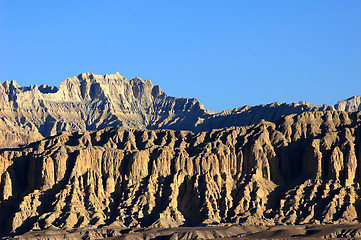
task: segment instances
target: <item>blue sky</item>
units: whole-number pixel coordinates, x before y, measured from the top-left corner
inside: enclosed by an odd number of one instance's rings
[[[338,101],[361,93],[361,1],[308,0],[300,1],[255,0],[199,1],[149,1],[32,1],[0,0],[0,81],[13,80],[24,86],[44,83],[57,86],[68,77],[75,76],[83,72],[91,72],[99,74],[108,74],[117,72],[129,79],[139,76],[143,79],[150,79],[169,95],[179,97],[197,97],[207,108],[219,111],[247,105],[254,105],[273,102],[297,102],[302,100],[318,104],[334,104]]]

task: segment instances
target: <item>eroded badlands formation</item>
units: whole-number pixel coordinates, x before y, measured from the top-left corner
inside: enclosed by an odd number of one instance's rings
[[[177,98],[168,96],[148,80],[135,79],[127,80],[118,73],[111,75],[84,74],[66,79],[59,87],[39,86],[21,87],[14,81],[7,81],[0,85],[0,237],[13,236],[41,238],[44,234],[49,238],[98,238],[116,236],[127,239],[171,238],[178,239],[237,237],[252,239],[271,237],[361,237],[361,188],[361,96],[356,96],[332,105],[315,105],[304,102],[294,103],[275,103],[251,107],[246,106],[218,113],[204,109],[197,99]],[[339,224],[331,227],[321,224]],[[299,225],[290,231],[291,225]]]
[[[157,129],[190,130],[194,132],[208,131],[225,127],[244,126],[256,123],[263,119],[274,122],[285,115],[310,111],[338,110],[343,111],[360,111],[361,96],[356,97],[340,102],[334,106],[320,105],[313,105],[305,102],[295,103],[276,103],[252,107],[247,106],[218,113],[204,109],[203,105],[196,99],[170,97],[160,90],[159,86],[153,84],[148,80],[142,80],[138,78],[127,80],[118,73],[109,75],[99,75],[91,73],[83,73],[76,77],[68,78],[58,87],[40,86],[21,87],[14,81],[7,81],[0,85],[0,148],[18,147],[46,137],[53,136],[62,131],[95,130],[110,126],[120,126],[136,129]]]
[[[253,125],[196,133],[188,131],[156,130],[133,130],[117,127],[94,131],[63,132],[20,149],[0,150],[0,229],[3,234],[21,234],[31,230],[50,229],[98,228],[167,227],[230,224],[273,226],[279,224],[306,224],[313,223],[352,224],[360,222],[361,210],[360,200],[361,160],[361,112],[350,113],[335,111],[321,111],[285,116],[275,123],[263,121]]]

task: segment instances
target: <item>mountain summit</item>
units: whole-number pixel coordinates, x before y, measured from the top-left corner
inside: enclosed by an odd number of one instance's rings
[[[207,131],[226,127],[250,125],[258,122],[263,119],[268,121],[275,122],[283,116],[291,114],[297,114],[307,111],[320,111],[331,110],[356,111],[360,109],[361,103],[361,96],[338,102],[335,106],[321,105],[315,105],[304,102],[296,103],[275,103],[251,107],[246,106],[217,113],[206,109],[196,98],[179,98],[171,97],[164,93],[158,85],[153,85],[149,79],[143,80],[138,77],[131,80],[126,79],[118,73],[107,75],[99,75],[91,73],[82,73],[76,77],[68,78],[57,87],[50,87],[46,85],[25,87],[21,87],[14,81],[7,81],[0,85],[0,148],[16,147],[30,143],[63,131],[77,131],[94,130],[112,126],[119,126],[135,129],[156,129],[189,130],[195,132]]]
[[[169,97],[156,85],[152,84],[150,80],[143,80],[137,77],[129,81],[118,73],[111,75],[98,75],[91,73],[83,73],[76,77],[68,78],[57,88],[44,85],[40,86],[21,87],[14,81],[7,81],[0,85],[0,129],[1,147],[13,147],[18,145],[27,144],[35,140],[54,135],[58,132],[70,130],[90,130],[99,129],[110,126],[122,126],[128,128],[147,129],[170,128],[192,128],[186,124],[196,122],[199,116],[204,116],[210,113],[195,99]]]

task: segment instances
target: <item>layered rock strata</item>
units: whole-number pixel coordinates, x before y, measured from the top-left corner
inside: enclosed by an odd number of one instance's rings
[[[109,75],[99,75],[91,73],[83,73],[76,77],[68,78],[58,88],[45,85],[39,86],[21,87],[14,81],[7,81],[0,85],[0,148],[18,147],[46,137],[53,136],[62,131],[95,130],[110,126],[120,126],[137,129],[158,129],[189,130],[194,132],[209,131],[213,129],[236,126],[243,126],[256,123],[262,119],[274,122],[286,115],[312,111],[336,110],[351,111],[360,111],[360,96],[340,102],[334,106],[320,105],[315,105],[304,102],[296,103],[275,103],[253,107],[247,106],[218,113],[204,109],[203,105],[196,99],[170,97],[160,90],[159,86],[153,84],[148,80],[142,80],[138,78],[127,80],[118,73]]]
[[[286,116],[276,123],[263,121],[250,126],[229,128],[194,134],[189,131],[155,130],[131,130],[119,127],[94,131],[62,132],[55,136],[32,144],[26,148],[0,151],[0,228],[3,234],[21,234],[31,230],[56,229],[71,230],[71,229],[112,227],[116,228],[167,227],[230,224],[253,225],[342,223],[352,224],[360,222],[361,136],[361,113],[349,113],[333,111],[307,112],[297,115]]]
[[[45,137],[52,136],[61,131],[95,130],[110,126],[120,126],[139,129],[178,128],[191,128],[190,124],[197,121],[197,117],[212,112],[207,110],[195,99],[168,97],[158,86],[153,84],[148,80],[142,80],[138,78],[127,80],[118,73],[111,75],[98,75],[90,73],[85,73],[75,77],[66,79],[58,88],[52,88],[45,85],[41,86],[20,87],[15,81],[7,81],[0,85],[0,147],[17,147]]]

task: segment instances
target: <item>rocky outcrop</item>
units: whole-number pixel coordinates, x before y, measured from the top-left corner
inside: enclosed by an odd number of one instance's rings
[[[256,123],[263,119],[268,121],[275,122],[283,116],[291,114],[297,114],[308,111],[320,111],[331,110],[354,111],[360,110],[360,97],[356,97],[340,102],[334,106],[320,105],[315,105],[304,102],[296,103],[275,103],[253,107],[247,106],[218,113],[204,109],[203,105],[196,99],[170,97],[160,90],[159,86],[153,84],[148,80],[142,80],[138,77],[128,81],[118,73],[109,75],[99,75],[91,73],[84,73],[75,77],[66,79],[58,88],[45,85],[39,86],[21,87],[14,81],[7,81],[0,85],[0,148],[18,147],[46,137],[53,136],[62,131],[95,130],[110,126],[120,126],[137,129],[158,129],[189,130],[194,132],[209,131],[220,128],[236,126],[244,126]]]
[[[58,132],[70,130],[90,130],[101,129],[108,126],[123,126],[129,128],[143,129],[174,128],[191,128],[193,123],[197,121],[197,117],[212,113],[206,109],[195,99],[181,99],[167,96],[157,85],[153,85],[148,79],[144,81],[139,78],[128,80],[117,73],[113,75],[98,75],[90,73],[85,73],[75,77],[66,79],[57,89],[45,85],[39,86],[21,87],[14,81],[7,81],[0,85],[0,147],[17,147],[45,137],[52,136]]]
[[[105,227],[124,228],[192,226],[222,224],[261,225],[270,226],[278,224],[305,224],[336,223],[351,224],[360,222],[360,207],[361,113],[349,113],[333,111],[309,112],[284,117],[276,123],[263,121],[247,127],[234,127],[206,132],[194,133],[187,131],[157,130],[137,130],[118,127],[94,131],[62,132],[53,137],[34,143],[23,149],[1,150],[0,155],[0,226],[3,233],[21,234],[30,230],[100,228]]]
[[[342,101],[340,101],[334,106],[336,110],[341,111],[349,111],[347,112],[361,111],[361,96],[354,96],[350,98]]]
[[[298,114],[303,112],[326,111],[330,111],[335,110],[334,106],[326,105],[316,105],[304,102],[300,101],[302,102],[296,103],[282,103],[276,102],[271,104],[259,105],[251,107],[252,106],[245,106],[238,108],[208,115],[204,118],[200,117],[197,123],[195,124],[194,129],[190,129],[196,132],[205,131],[209,131],[213,129],[218,129],[227,127],[238,126],[245,126],[254,124],[262,120],[273,122],[278,121],[281,117],[293,114]]]

